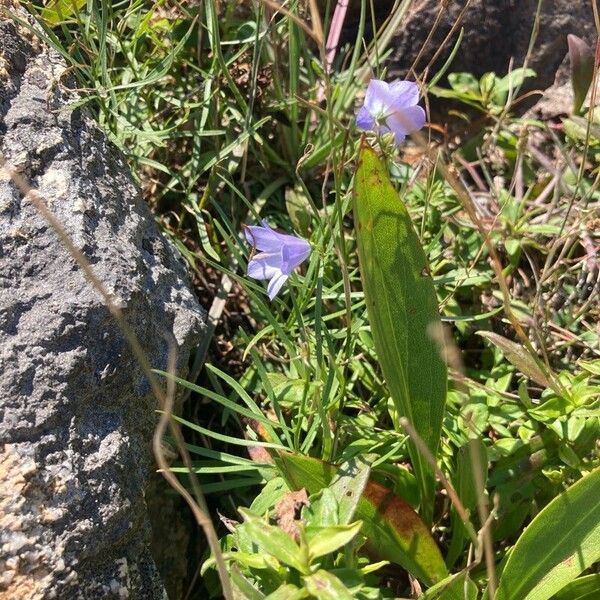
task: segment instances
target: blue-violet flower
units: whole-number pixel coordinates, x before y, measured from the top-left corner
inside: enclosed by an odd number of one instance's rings
[[[402,143],[408,134],[421,129],[425,123],[425,113],[422,107],[418,106],[419,92],[417,85],[410,81],[396,81],[389,84],[381,80],[371,79],[368,85],[363,105],[357,114],[356,123],[360,129],[374,131],[380,135],[393,131],[396,145]]]
[[[255,279],[262,280],[269,279],[267,290],[269,298],[273,300],[293,270],[307,258],[311,251],[311,246],[306,240],[292,235],[279,233],[271,228],[265,220],[261,221],[262,226],[249,226],[245,228],[246,240],[259,252],[251,258],[248,264],[247,275]]]

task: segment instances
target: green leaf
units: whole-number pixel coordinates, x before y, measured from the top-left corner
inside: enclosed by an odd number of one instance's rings
[[[598,573],[588,575],[576,579],[566,586],[552,598],[554,600],[597,600],[600,596],[600,574]]]
[[[368,480],[371,469],[369,464],[363,460],[358,456],[351,459],[341,465],[330,487],[338,501],[339,513],[339,522],[342,524],[350,523],[354,517],[357,506]]]
[[[487,98],[494,89],[496,85],[496,81],[497,79],[495,73],[491,72],[487,72],[480,78],[479,83],[479,89],[483,98]]]
[[[384,165],[370,146],[364,142],[359,155],[359,163],[355,178],[354,217],[363,286],[374,343],[384,376],[398,413],[408,419],[434,456],[437,452],[445,406],[447,383],[447,369],[432,333],[436,327],[441,327],[435,290],[424,252],[409,215],[397,192],[390,181]],[[435,483],[433,470],[410,442],[409,451],[421,493],[421,506],[426,522],[431,522]]]
[[[594,51],[586,42],[577,36],[572,34],[568,34],[567,38],[571,71],[571,81],[574,94],[573,109],[573,113],[578,113],[583,105],[586,96],[593,79],[594,63]]]
[[[597,122],[593,121],[589,124],[589,117],[583,117],[576,115],[572,115],[571,117],[563,120],[564,131],[569,137],[575,140],[585,141],[588,136],[588,126],[589,128],[591,139],[600,140],[600,127]],[[598,118],[597,107],[594,111],[594,118]],[[567,181],[566,176],[564,181]]]
[[[337,466],[318,459],[298,454],[281,451],[274,457],[274,461],[278,467],[282,475],[287,482],[291,489],[296,490],[306,488],[311,495],[317,493],[324,488],[328,487],[337,472]]]
[[[450,73],[448,76],[448,82],[453,90],[462,94],[468,93],[476,97],[478,96],[480,88],[479,82],[472,74],[464,72],[460,72],[458,73]]]
[[[264,600],[264,594],[255,588],[251,582],[241,573],[237,565],[233,565],[230,571],[231,580],[234,587],[234,593],[236,598],[243,598],[246,600]]]
[[[582,360],[578,361],[578,365],[583,369],[593,375],[600,376],[600,359],[593,360]]]
[[[265,569],[272,567],[272,563],[279,565],[273,558],[267,555],[258,553],[237,552],[233,552],[230,554],[225,554],[224,557],[228,559],[232,559],[246,568]],[[214,558],[211,557],[212,562],[214,565]]]
[[[504,105],[507,99],[509,90],[512,90],[513,96],[520,88],[526,78],[535,77],[536,73],[534,70],[520,67],[513,70],[505,76],[501,78],[497,78],[495,82],[494,93],[494,102],[498,105]]]
[[[360,531],[362,524],[361,520],[349,525],[341,525],[325,527],[310,527],[306,529],[306,533],[310,560],[326,555],[349,543],[357,534]]]
[[[478,331],[477,334],[489,340],[503,352],[506,359],[517,368],[525,375],[544,387],[551,388],[552,386],[547,376],[536,362],[523,346],[495,333],[487,331]]]
[[[458,495],[465,509],[469,512],[471,516],[476,514],[478,496],[484,493],[488,470],[488,462],[486,446],[480,438],[470,440],[460,448],[457,454],[457,465],[453,482]],[[462,551],[468,534],[456,510],[452,506],[451,515],[451,524],[452,538],[446,558],[446,565],[452,566]],[[479,476],[484,488],[477,490],[475,483],[475,467],[479,468]],[[473,456],[475,456],[478,463],[474,465]]]
[[[471,439],[463,446],[459,450],[457,456],[456,490],[462,502],[464,507],[472,513],[476,509],[478,497],[484,492],[488,471],[488,462],[486,446],[480,438]],[[479,477],[481,481],[482,489],[476,489],[474,468],[479,468]],[[478,464],[474,464],[473,456],[475,456],[475,460]]]
[[[528,414],[540,422],[551,422],[559,418],[568,414],[573,411],[574,407],[569,401],[561,397],[553,397],[542,404],[533,408],[528,409]]]
[[[338,578],[333,574],[323,570],[318,570],[315,574],[303,578],[306,588],[311,595],[320,600],[353,600],[353,596]]]
[[[321,492],[320,498],[316,499],[311,498],[311,503],[303,508],[302,517],[308,527],[326,527],[339,525],[339,509],[337,499],[335,495],[330,488],[324,488]]]
[[[474,582],[469,578],[468,573],[460,573],[451,575],[427,590],[426,592],[419,596],[418,600],[476,600],[478,596],[478,589]]]
[[[288,583],[282,585],[274,592],[266,596],[264,600],[301,600],[310,596],[309,592],[304,588],[299,588],[294,585]]]
[[[299,185],[294,188],[288,188],[285,192],[285,198],[286,208],[292,224],[297,231],[304,236],[308,236],[311,221],[312,209],[309,201],[304,190]]]
[[[368,540],[367,545],[373,554],[379,557],[399,564],[427,585],[431,585],[447,576],[447,570],[439,549],[428,528],[410,505],[383,485],[369,481],[356,511],[356,516],[364,521],[362,530]]]
[[[428,528],[410,505],[388,488],[369,480],[356,507],[355,517],[363,521],[361,533],[367,537],[367,547],[378,557],[400,565],[427,585],[431,585],[445,578],[449,574],[439,549]],[[273,459],[292,489],[307,489],[310,494],[315,494],[329,485],[336,475],[338,467],[310,457],[280,451]]]
[[[269,524],[262,518],[245,509],[240,508],[238,510],[245,520],[246,529],[253,541],[261,550],[273,556],[282,563],[292,567],[302,573],[308,573],[308,561],[302,550],[289,535],[279,528]]]
[[[548,600],[600,558],[600,511],[597,506],[600,495],[600,469],[599,467],[574,484],[551,502],[537,515],[518,540],[507,561],[499,583],[496,600]]]
[[[52,25],[56,25],[64,21],[69,17],[79,11],[86,4],[87,0],[50,0],[42,10],[41,13],[42,18]]]
[[[281,477],[276,477],[266,483],[259,494],[254,499],[249,509],[256,514],[263,515],[276,505],[281,500],[285,494],[289,492],[289,488],[285,482]]]

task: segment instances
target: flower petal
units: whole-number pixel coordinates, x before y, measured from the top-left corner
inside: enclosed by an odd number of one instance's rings
[[[405,140],[406,135],[422,128],[425,123],[425,112],[421,106],[413,106],[397,111],[392,115],[387,118],[387,124],[390,130],[394,133],[396,142],[398,144]]]
[[[392,98],[389,92],[389,85],[383,80],[370,79],[365,96],[364,105],[372,116],[376,117],[387,113],[392,102]]]
[[[394,141],[397,146],[398,146],[402,144],[406,138],[406,134],[405,134],[400,131],[394,131]]]
[[[356,118],[356,124],[360,129],[367,130],[373,130],[375,126],[375,120],[370,113],[366,106],[362,106],[358,112]]]
[[[308,257],[311,251],[311,246],[306,240],[299,238],[293,238],[293,241],[286,241],[282,248],[281,253],[282,262],[281,263],[281,269],[283,273],[289,274]]]
[[[247,242],[260,251],[267,252],[277,252],[280,250],[282,243],[279,234],[267,225],[266,221],[263,221],[264,226],[246,226],[244,230]]]
[[[425,111],[422,107],[417,105],[404,109],[404,112],[410,123],[410,129],[408,133],[419,130],[419,129],[423,128],[426,122],[426,115]]]
[[[271,279],[267,287],[267,292],[270,300],[273,300],[280,290],[283,285],[288,279],[288,275],[280,272]]]
[[[416,105],[419,100],[419,89],[416,83],[411,81],[395,81],[389,85],[389,93],[393,100],[393,104],[395,109],[408,107]]]
[[[279,253],[260,253],[255,256],[249,261],[247,271],[248,276],[258,280],[270,279],[281,273],[281,254]]]

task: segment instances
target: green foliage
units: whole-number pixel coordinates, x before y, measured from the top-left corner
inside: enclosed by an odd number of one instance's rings
[[[566,586],[558,593],[553,596],[553,600],[594,600],[600,593],[600,574],[597,573],[577,578]]]
[[[414,575],[429,585],[445,577],[447,573],[442,557],[436,544],[425,525],[414,510],[400,497],[387,488],[373,481],[365,481],[363,477],[352,476],[352,482],[345,482],[347,472],[356,471],[355,461],[335,467],[307,457],[281,453],[276,461],[292,489],[306,489],[312,493],[316,493],[328,485],[334,494],[342,512],[349,498],[353,499],[355,515],[363,521],[363,532],[371,552],[381,558],[401,565]],[[345,489],[344,494],[339,493]]]
[[[598,492],[600,488],[600,469],[595,469],[550,502],[535,518],[520,537],[509,555],[500,580],[496,600],[522,599],[527,600],[546,600],[562,589],[582,572],[600,559],[600,513],[598,509]]]
[[[369,574],[386,564],[382,563],[371,565],[356,555],[363,543],[360,534],[363,522],[342,523],[343,514],[339,509],[336,495],[329,487],[325,487],[313,495],[303,507],[301,520],[286,520],[288,532],[279,526],[270,524],[268,519],[245,509],[238,509],[244,519],[224,541],[226,559],[232,570],[238,569],[248,586],[258,594],[262,593],[275,598],[297,597],[334,598],[380,598],[378,591],[368,585]],[[203,567],[203,571],[213,566],[214,561],[210,558]],[[339,562],[342,557],[346,567],[340,567]]]
[[[398,414],[409,420],[434,457],[437,453],[446,397],[447,375],[439,336],[440,327],[436,295],[425,255],[408,213],[387,175],[384,165],[368,145],[363,145],[358,156],[358,167],[355,177],[354,208],[355,226],[365,298],[377,355]],[[410,455],[421,492],[421,509],[427,521],[431,521],[434,496],[434,474],[431,467],[415,446],[411,444]]]
[[[455,100],[483,112],[495,115],[500,114],[505,108],[508,103],[512,102],[526,79],[535,77],[535,73],[532,69],[518,68],[513,70],[504,77],[499,77],[494,73],[485,73],[479,80],[469,73],[452,73],[448,75],[449,89],[436,86],[430,87],[430,92],[437,97]]]
[[[459,573],[449,576],[437,584],[433,586],[420,596],[420,600],[477,600],[479,595],[477,586],[472,581],[467,573]]]

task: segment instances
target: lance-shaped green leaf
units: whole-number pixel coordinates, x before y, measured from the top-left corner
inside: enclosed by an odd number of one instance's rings
[[[593,78],[594,62],[594,52],[590,46],[583,40],[576,35],[570,34],[567,36],[571,74],[571,80],[574,94],[573,109],[573,113],[576,114],[580,111],[590,86]]]
[[[358,169],[355,176],[354,217],[362,280],[370,324],[379,361],[392,398],[400,415],[407,418],[435,457],[438,448],[446,398],[447,370],[438,345],[432,335],[436,328],[441,327],[436,296],[426,257],[407,210],[390,180],[383,164],[371,147],[364,142],[359,155]],[[421,492],[421,511],[426,521],[431,523],[434,492],[434,472],[412,443],[409,451]]]
[[[426,592],[419,596],[418,600],[477,600],[478,594],[478,589],[474,582],[469,577],[468,573],[462,572],[449,576],[426,591]]]
[[[488,462],[486,446],[480,438],[473,438],[461,447],[456,454],[456,469],[453,479],[453,484],[464,507],[471,517],[471,522],[475,522],[472,517],[476,514],[477,501],[480,495],[484,494],[488,471]],[[454,507],[451,507],[451,540],[446,557],[446,564],[451,568],[463,550],[465,541],[468,537],[468,532]],[[476,480],[480,481],[481,489],[476,488]],[[479,477],[475,476],[478,471]]]
[[[264,600],[301,600],[310,597],[310,593],[304,588],[299,588],[292,584],[286,583],[281,586],[274,592],[265,597]]]
[[[520,344],[514,342],[496,333],[487,331],[478,331],[477,334],[487,339],[500,349],[508,361],[519,369],[523,374],[532,379],[537,383],[543,386],[552,388],[552,383],[544,372],[525,348]]]
[[[338,578],[334,574],[324,570],[318,570],[317,572],[304,578],[304,583],[307,590],[311,596],[320,600],[353,600],[354,596],[350,592]]]
[[[340,525],[325,527],[309,527],[305,530],[309,553],[309,560],[312,561],[317,558],[329,554],[346,545],[357,535],[362,525],[360,521],[347,525]]]
[[[600,596],[600,573],[594,573],[596,574],[587,575],[574,580],[553,597],[552,600],[597,600]]]
[[[245,525],[253,540],[260,549],[260,551],[271,555],[281,562],[292,567],[302,573],[309,573],[309,558],[306,550],[298,546],[288,534],[278,527],[273,526],[269,524],[261,517],[252,513],[246,509],[240,508],[238,510],[245,520]]]
[[[600,468],[597,468],[570,487],[546,506],[534,519],[517,541],[504,567],[495,600],[547,600],[576,578],[579,574],[600,559],[600,511],[597,506],[600,495]]]
[[[370,552],[378,557],[400,565],[427,585],[431,585],[445,578],[448,574],[442,555],[428,528],[411,506],[389,489],[373,481],[367,481],[355,509],[354,518],[362,521],[362,533],[367,537],[367,546]],[[334,486],[340,468],[315,458],[280,452],[273,458],[291,489],[307,489],[310,494],[314,494],[330,485]]]
[[[351,522],[353,518],[360,498],[368,482],[371,469],[369,464],[362,456],[352,458],[340,466],[329,488],[335,495],[338,502],[338,510],[340,523],[346,524]]]
[[[65,21],[74,14],[81,10],[86,4],[86,0],[50,0],[42,10],[40,15],[51,25],[56,25],[63,21]]]

